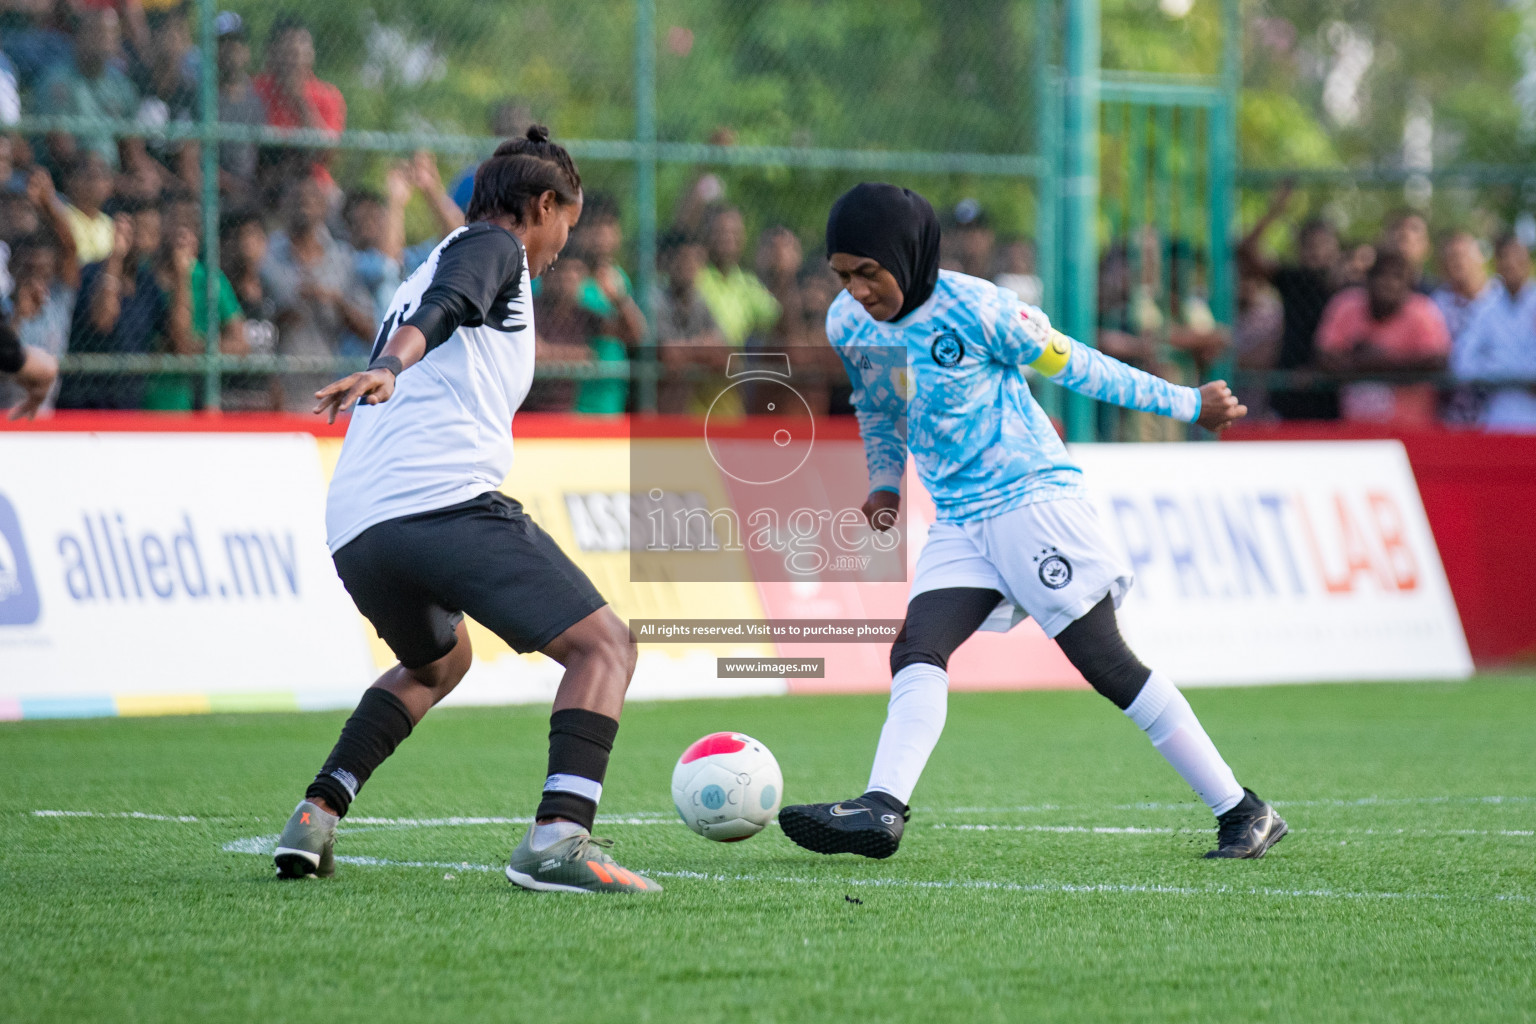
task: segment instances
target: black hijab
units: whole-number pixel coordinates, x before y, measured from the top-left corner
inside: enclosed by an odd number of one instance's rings
[[[917,192],[887,184],[862,183],[836,200],[829,214],[826,237],[827,257],[840,252],[874,260],[894,276],[904,295],[903,305],[890,322],[901,321],[931,296],[937,284],[939,269],[940,229],[937,217],[929,202]]]

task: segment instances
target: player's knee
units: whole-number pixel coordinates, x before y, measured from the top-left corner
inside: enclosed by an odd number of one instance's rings
[[[622,664],[626,683],[631,679],[637,666],[638,656],[638,644],[633,634],[626,625],[623,630],[623,634],[620,643],[620,650],[623,660]]]
[[[456,645],[444,656],[422,667],[407,670],[416,683],[436,692],[438,701],[455,687],[464,677],[471,667],[473,658],[472,646],[465,629],[461,626],[458,633]]]
[[[1140,692],[1150,674],[1150,670],[1127,648],[1090,661],[1083,672],[1085,678],[1095,690],[1123,709],[1129,706]]]
[[[472,666],[473,656],[472,646],[466,631],[461,633],[457,644],[447,659],[446,674],[450,680],[449,685],[454,686],[462,680]]]
[[[1116,630],[1095,635],[1063,635],[1056,639],[1068,659],[1092,687],[1123,710],[1133,702],[1150,675],[1150,671],[1127,646]]]
[[[1124,710],[1134,701],[1150,676],[1150,671],[1129,648],[1119,630],[1112,598],[1107,596],[1064,629],[1056,638],[1058,645],[1069,660],[1095,690]]]
[[[903,637],[894,642],[890,654],[890,666],[893,677],[909,665],[922,664],[933,665],[943,670],[947,670],[947,653],[938,649],[935,645]]]
[[[582,656],[601,665],[608,671],[622,676],[626,683],[631,679],[638,659],[638,646],[634,637],[625,623],[616,616],[611,616],[601,624],[601,628],[594,631],[583,646]]]

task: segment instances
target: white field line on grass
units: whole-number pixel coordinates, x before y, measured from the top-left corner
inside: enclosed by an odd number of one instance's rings
[[[924,890],[956,890],[1037,893],[1139,895],[1143,894],[1193,897],[1230,895],[1345,900],[1456,900],[1531,903],[1532,898],[1514,894],[1485,896],[1403,892],[1379,892],[1325,889],[1288,889],[1272,887],[1243,887],[1222,885],[1202,887],[1109,883],[1012,883],[983,880],[931,880],[786,876],[642,870],[649,877],[723,883],[745,883]],[[504,866],[464,862],[410,861],[364,856],[335,856],[335,862],[348,865],[501,873]],[[273,835],[225,843],[224,851],[269,855],[278,837]]]
[[[359,817],[347,818],[349,825],[409,828],[517,824],[527,825],[533,821],[532,816],[491,816],[428,818]],[[106,818],[129,819],[184,823],[196,823],[202,820],[195,816],[156,814],[138,811],[116,812],[101,812],[85,810],[57,810],[39,809],[30,812],[32,816],[46,818]],[[674,816],[669,816],[657,813],[642,813],[623,817],[602,817],[599,822],[606,824],[645,825],[665,824],[677,820]],[[340,831],[367,831],[372,829],[352,829],[344,828]]]
[[[1271,800],[1274,807],[1355,808],[1379,806],[1483,805],[1527,805],[1536,801],[1536,797],[1524,796],[1502,796],[1456,797],[1452,796],[1385,798],[1371,796],[1353,799]],[[1191,804],[1147,803],[1116,805],[1116,810],[1167,809],[1187,808]]]
[[[1118,835],[1140,835],[1163,834],[1205,835],[1210,833],[1210,828],[1132,827],[1029,824],[1025,825],[970,823],[934,823],[931,828],[941,830],[984,832],[1071,833]],[[1363,835],[1437,837],[1480,836],[1521,837],[1536,836],[1536,829],[1526,830],[1427,829],[1311,828],[1293,827],[1288,831],[1298,834],[1309,833],[1323,835]]]
[[[996,832],[1111,835],[1203,835],[1210,829],[1145,826],[1095,826],[1068,824],[939,823],[928,826],[936,830],[967,832]],[[343,835],[385,830],[531,824],[532,816],[453,816],[437,818],[353,817],[338,832]],[[1301,826],[1290,830],[1296,834],[1434,837],[1486,836],[1520,838],[1536,836],[1536,829],[1428,829],[1322,828]],[[79,810],[33,810],[32,816],[48,818],[88,818],[123,819],[196,824],[201,819],[188,815],[166,815],[138,811],[102,812]],[[600,818],[598,826],[613,825],[648,826],[679,824],[674,817],[654,812],[642,812],[637,814]]]
[[[194,816],[184,815],[164,815],[136,811],[120,812],[99,812],[84,810],[34,810],[30,813],[35,817],[82,818],[107,818],[144,820],[183,823],[196,823],[199,819]]]
[[[929,826],[934,829],[973,832],[1075,833],[1113,835],[1190,834],[1207,834],[1211,829],[1183,829],[1164,827],[1054,825],[1039,824],[1020,825],[973,823],[936,823]]]
[[[1193,829],[1059,825],[1010,825],[937,823],[930,826],[937,830],[968,832],[1019,832],[1065,834],[1122,835],[1209,835],[1210,829]],[[1475,835],[1513,837],[1536,837],[1536,830],[1479,831],[1473,830],[1451,830],[1445,831],[1419,830],[1409,833],[1402,830],[1335,829],[1291,830],[1295,832],[1309,831],[1319,834],[1449,836]],[[422,819],[417,826],[396,821],[392,827],[400,829],[413,827],[457,827],[500,824],[527,824],[530,819],[478,818]],[[225,843],[222,848],[226,852],[260,854],[271,854],[279,838],[277,834],[238,838]],[[444,866],[424,862],[418,865],[366,857],[349,859],[338,856],[339,862],[372,865],[417,866]],[[666,819],[613,819],[598,824],[667,824]],[[340,835],[364,833],[379,829],[339,829]]]
[[[411,818],[367,817],[346,818],[347,825],[337,830],[340,835],[419,828],[503,825],[527,825],[533,822],[533,816],[453,816],[455,817],[415,819]],[[657,814],[639,814],[628,816],[599,818],[598,827],[617,824],[642,826],[661,825],[679,821],[676,817]]]
[[[1276,808],[1315,807],[1357,808],[1363,807],[1464,804],[1469,805],[1526,805],[1536,802],[1536,796],[1521,796],[1494,795],[1465,797],[1448,796],[1385,798],[1375,796],[1347,799],[1269,800]],[[945,808],[916,807],[913,812],[940,814],[986,814],[1041,813],[1064,811],[1102,811],[1104,807],[1095,805],[1041,804],[1035,805],[949,807]],[[1192,800],[1183,802],[1144,802],[1113,805],[1111,809],[1125,811],[1166,810],[1171,811],[1186,811],[1200,807],[1197,801]]]
[[[1014,883],[983,880],[933,880],[786,876],[710,873],[687,871],[648,871],[649,876],[721,883],[756,883],[931,890],[963,890],[1034,893],[1206,896],[1235,895],[1346,900],[1454,900],[1525,903],[1536,903],[1536,899],[1519,894],[1469,895],[1456,894],[1225,886],[1196,887],[1114,883]],[[1007,826],[938,824],[933,827],[961,831],[1020,830],[1122,835],[1167,834],[1186,830],[1162,828],[1070,826]],[[400,860],[369,856],[337,855],[337,863],[369,867],[429,868],[436,870],[498,873],[503,866],[461,862]],[[405,828],[456,827],[528,823],[529,819],[492,816],[426,819],[358,818],[357,822]],[[50,818],[131,819],[185,824],[198,822],[198,818],[132,811],[114,812],[34,810],[32,816]],[[279,837],[275,834],[239,838],[222,844],[223,852],[270,856]],[[649,815],[606,819],[607,824],[654,825],[670,821],[664,815]],[[1532,831],[1476,832],[1468,830],[1435,834],[1485,834],[1530,836]],[[1403,830],[1362,830],[1368,834],[1400,834]]]
[[[943,880],[933,881],[902,879],[814,878],[790,876],[729,875],[684,871],[654,871],[645,873],[660,878],[677,878],[719,882],[742,882],[914,889],[975,890],[1029,893],[1108,894],[1151,894],[1185,896],[1238,895],[1354,900],[1462,900],[1530,903],[1536,899],[1516,894],[1484,896],[1431,893],[1358,891],[1327,889],[1289,889],[1270,887],[1211,886],[1200,887],[1107,883],[1012,883],[983,880]]]

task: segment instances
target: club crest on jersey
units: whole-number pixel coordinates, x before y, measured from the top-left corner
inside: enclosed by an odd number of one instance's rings
[[[1051,590],[1060,590],[1072,581],[1072,566],[1059,552],[1057,548],[1052,547],[1043,550],[1033,559],[1038,565],[1038,575],[1042,584]]]
[[[959,336],[951,332],[946,332],[939,335],[932,344],[931,353],[933,360],[939,365],[946,368],[956,367],[963,359],[965,355],[965,348]]]

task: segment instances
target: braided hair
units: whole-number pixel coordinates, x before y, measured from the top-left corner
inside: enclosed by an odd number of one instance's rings
[[[561,205],[570,205],[578,201],[581,191],[581,178],[574,162],[564,147],[550,141],[548,128],[537,124],[528,128],[523,137],[506,141],[476,171],[472,196],[465,215],[468,222],[482,221],[501,216],[510,216],[519,224],[524,223],[530,208],[544,192],[554,192]]]

